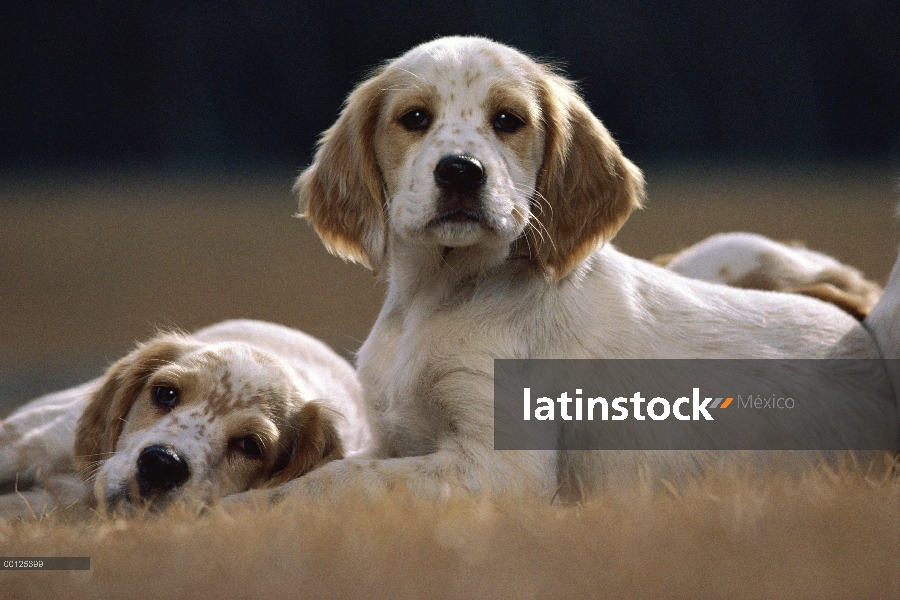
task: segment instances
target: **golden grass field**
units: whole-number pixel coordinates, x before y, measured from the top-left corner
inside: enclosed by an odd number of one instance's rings
[[[0,547],[5,556],[90,556],[91,571],[49,572],[0,571],[0,598],[517,598],[742,598],[877,599],[900,597],[900,487],[897,476],[817,471],[800,478],[714,477],[678,487],[637,485],[600,496],[578,506],[551,506],[546,499],[531,501],[453,499],[440,504],[411,501],[399,495],[369,502],[349,500],[334,505],[293,499],[272,508],[247,506],[230,513],[215,509],[204,515],[177,509],[160,516],[108,519],[62,514],[36,521],[0,521]]]
[[[900,598],[900,476],[816,469],[800,477],[713,476],[684,485],[636,485],[572,506],[551,505],[548,498],[523,503],[456,499],[437,505],[397,497],[334,504],[294,500],[272,508],[246,507],[229,514],[215,509],[202,516],[184,511],[125,520],[72,511],[36,519],[0,521],[0,556],[91,556],[91,572],[0,572],[0,598],[222,598],[337,597],[578,598],[584,597],[703,598]],[[0,417],[29,397],[95,374],[161,325],[192,329],[231,317],[266,318],[318,335],[349,358],[364,338],[383,299],[384,288],[368,272],[327,255],[306,223],[295,219],[289,172],[221,176],[91,175],[0,179]],[[718,231],[753,230],[779,239],[802,240],[855,266],[883,283],[897,255],[900,228],[891,216],[897,199],[896,171],[884,167],[765,169],[764,168],[648,169],[649,203],[630,219],[614,242],[626,252],[645,258],[679,249]]]

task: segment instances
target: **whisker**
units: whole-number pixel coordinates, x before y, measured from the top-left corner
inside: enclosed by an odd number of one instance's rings
[[[527,223],[528,230],[536,233],[539,237],[540,241],[544,242],[544,232],[549,236],[549,232],[540,220],[536,214],[532,214],[530,218]]]
[[[407,69],[401,68],[399,70],[412,76],[416,78],[416,79],[423,80],[424,82],[423,78],[414,72]]]
[[[537,189],[531,190],[532,196],[531,195],[532,204],[537,207],[538,207],[540,214],[544,214],[544,209],[545,205],[549,210],[551,217],[553,214],[553,206],[545,196],[538,191]]]
[[[528,254],[529,258],[534,257],[534,252],[531,246],[529,237],[526,233],[523,237],[525,241],[528,248]],[[522,216],[522,210],[515,206],[514,206],[512,210]],[[526,227],[532,227],[528,222],[526,219]]]
[[[87,479],[93,479],[103,466],[104,462],[102,461],[98,461],[86,465],[77,470],[78,474]]]
[[[421,89],[417,86],[407,86],[405,87],[389,87],[381,88],[382,91],[412,91]]]
[[[90,454],[86,454],[74,455],[75,458],[85,458],[97,456],[111,456],[115,454],[115,451],[110,451],[108,452],[99,452]]]
[[[552,216],[553,212],[553,207],[549,200],[540,192],[538,190],[534,190],[534,196],[540,201],[536,204],[542,205],[540,206],[546,205]]]

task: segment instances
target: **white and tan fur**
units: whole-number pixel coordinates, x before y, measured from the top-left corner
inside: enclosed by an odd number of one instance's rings
[[[388,280],[388,293],[382,310],[357,359],[377,459],[343,459],[287,484],[279,493],[370,492],[402,486],[427,497],[453,490],[574,495],[642,472],[671,478],[694,472],[723,455],[699,452],[498,452],[493,449],[493,358],[774,358],[879,357],[878,349],[870,334],[854,318],[832,305],[803,296],[738,289],[690,279],[620,253],[607,243],[642,200],[643,178],[567,80],[511,48],[480,38],[444,38],[422,45],[383,66],[351,93],[337,122],[323,136],[313,164],[300,177],[296,186],[302,209],[330,251],[370,267]],[[448,154],[474,157],[485,167],[476,218],[443,219],[437,206],[444,201],[435,180],[436,163]],[[896,406],[880,381],[858,406],[833,405],[830,414],[809,415],[811,428],[836,418],[853,431],[867,431],[888,450],[898,447]],[[501,114],[514,114],[523,124],[512,132],[495,128]],[[427,127],[409,127],[423,114],[427,116]]]
[[[251,488],[275,486],[327,462],[358,451],[368,442],[368,431],[359,411],[360,388],[351,366],[321,342],[301,332],[270,323],[246,320],[223,322],[190,335],[163,333],[115,363],[103,377],[71,389],[46,396],[20,408],[0,424],[0,480],[7,482],[17,479],[24,488],[30,480],[67,503],[79,487],[70,483],[76,475],[85,485],[90,498],[111,509],[146,503],[155,508],[174,501],[207,503]],[[154,445],[183,459],[188,477],[170,490],[142,492],[139,485],[140,455]],[[171,390],[173,403],[161,405],[154,396],[156,389]],[[6,501],[15,505],[16,496]]]
[[[809,249],[798,243],[785,244],[758,234],[743,232],[730,232],[713,235],[675,254],[658,256],[652,261],[684,276],[741,288],[777,291],[802,294],[835,304],[861,321],[866,317],[881,297],[882,289],[878,284],[865,278],[860,271],[822,253]]]
[[[873,335],[885,360],[885,365],[894,386],[894,392],[897,405],[900,406],[900,252],[898,252],[898,258],[890,274],[882,297],[865,318],[863,324]]]

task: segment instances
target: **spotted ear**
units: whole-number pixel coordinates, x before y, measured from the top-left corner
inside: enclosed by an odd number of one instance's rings
[[[150,376],[162,366],[174,360],[184,352],[190,343],[184,337],[174,334],[167,334],[140,346],[124,358],[115,363],[107,372],[98,390],[89,398],[85,409],[77,422],[74,447],[75,464],[85,481],[94,470],[89,468],[94,462],[107,460],[114,451],[128,413]]]
[[[387,85],[383,75],[379,73],[362,83],[350,94],[338,119],[321,137],[313,164],[300,175],[294,187],[299,197],[300,213],[309,220],[329,251],[343,259],[362,264],[377,272],[384,259],[386,239],[386,221],[384,215],[385,194],[374,151],[374,136]]]
[[[611,240],[634,208],[640,207],[643,196],[643,177],[639,169],[624,157],[610,133],[593,114],[569,81],[543,67],[537,83],[542,108],[545,131],[545,151],[532,216],[540,223],[527,229],[528,243],[532,258],[550,280],[560,280],[598,246]]]
[[[266,487],[274,487],[301,476],[316,467],[332,460],[343,458],[344,454],[343,445],[334,422],[340,417],[333,411],[314,402],[306,402],[289,420],[291,439],[287,445],[289,449],[286,467],[276,470]]]

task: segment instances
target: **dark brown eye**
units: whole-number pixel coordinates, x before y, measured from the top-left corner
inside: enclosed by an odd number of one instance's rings
[[[513,132],[524,126],[524,121],[510,112],[500,111],[494,118],[492,124],[495,130],[505,132]]]
[[[400,117],[400,122],[406,129],[412,131],[426,129],[430,123],[430,115],[425,111],[421,109],[415,109],[405,113],[405,114]]]
[[[254,436],[247,436],[242,438],[237,439],[232,442],[232,446],[249,457],[256,458],[262,458],[262,451],[258,442]]]
[[[152,398],[156,404],[168,410],[170,410],[178,404],[179,398],[179,393],[177,389],[173,387],[159,385],[161,386],[154,386],[151,391]]]

